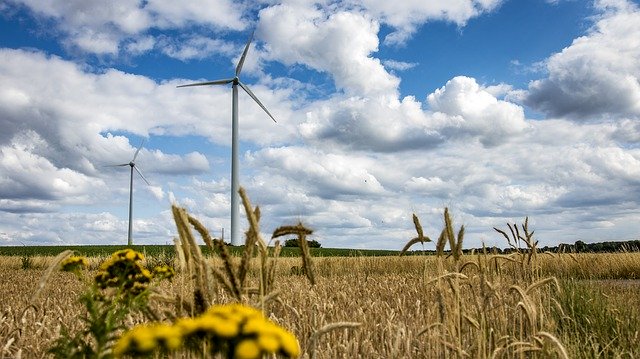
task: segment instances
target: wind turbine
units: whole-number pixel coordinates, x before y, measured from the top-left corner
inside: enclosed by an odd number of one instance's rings
[[[144,138],[140,145],[137,149],[132,159],[129,163],[125,163],[114,165],[108,167],[113,167],[130,166],[130,182],[129,205],[129,213],[128,236],[128,240],[127,242],[128,246],[132,246],[132,212],[133,190],[133,173],[134,169],[149,186],[150,184],[138,168],[135,163],[135,161],[144,143]]]
[[[251,42],[253,37],[252,33],[245,47],[241,57],[235,69],[235,76],[231,78],[177,86],[179,88],[184,87],[232,84],[232,167],[231,180],[232,184],[231,189],[231,245],[239,245],[238,225],[239,207],[239,182],[238,175],[239,171],[238,150],[238,91],[237,87],[240,86],[268,115],[276,123],[275,119],[266,108],[249,88],[248,86],[239,81],[239,77]]]

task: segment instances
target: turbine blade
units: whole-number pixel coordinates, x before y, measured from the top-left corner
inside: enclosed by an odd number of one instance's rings
[[[204,82],[181,85],[177,86],[177,88],[188,87],[198,86],[219,85],[227,84],[233,82],[233,79],[220,79],[222,80],[217,80]]]
[[[133,167],[136,171],[147,184],[148,185],[150,185],[149,181],[145,178],[141,171],[139,170],[137,166],[134,165]]]
[[[254,32],[252,32],[246,44],[242,55],[237,65],[235,73],[236,77],[238,77],[242,69],[248,50],[253,38]]]
[[[259,106],[270,116],[273,121],[277,123],[275,119],[267,109],[253,93],[247,86],[240,82],[237,83],[243,88],[243,89]]]
[[[145,141],[145,139],[143,139],[141,143],[137,149],[133,157],[132,162],[135,162],[136,159]]]
[[[129,163],[125,163],[121,164],[107,165],[101,166],[104,167],[116,167],[125,166],[129,166]]]

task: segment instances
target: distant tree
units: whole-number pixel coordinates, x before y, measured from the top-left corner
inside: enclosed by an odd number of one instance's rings
[[[575,248],[576,252],[586,252],[587,250],[587,244],[584,242],[580,240],[579,240],[575,242]]]
[[[292,238],[294,239],[289,239],[285,241],[284,246],[287,247],[299,247],[298,239],[296,238]],[[321,244],[318,241],[314,240],[309,240],[311,241],[307,241],[310,248],[321,248]]]

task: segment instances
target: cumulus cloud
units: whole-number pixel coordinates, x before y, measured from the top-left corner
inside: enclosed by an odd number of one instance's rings
[[[307,113],[307,120],[300,125],[300,132],[307,140],[323,142],[330,141],[343,147],[358,150],[369,150],[385,152],[392,152],[415,148],[432,148],[443,142],[443,136],[435,130],[428,121],[428,117],[421,108],[421,104],[412,97],[406,97],[402,101],[396,100],[351,98],[343,99],[336,98],[316,104]]]
[[[283,148],[270,148],[259,151],[251,156],[251,162],[258,163],[262,166],[276,168],[285,172],[299,181],[304,183],[309,192],[328,198],[335,198],[343,196],[367,196],[384,194],[385,190],[374,176],[367,169],[367,160],[359,160],[353,157],[316,151],[307,148],[285,147]]]
[[[179,175],[195,175],[204,173],[209,171],[209,162],[204,154],[197,152],[192,152],[182,156],[164,153],[159,150],[147,151],[143,149],[140,153],[137,161],[146,163],[145,167],[156,173]]]
[[[183,2],[120,0],[106,2],[50,0],[9,0],[15,6],[23,6],[39,17],[54,20],[55,27],[62,33],[66,44],[86,52],[102,55],[117,55],[122,48],[136,54],[152,48],[152,41],[146,33],[151,29],[171,29],[196,24],[211,26],[215,29],[232,30],[241,30],[245,28],[241,8],[229,0],[206,0]]]
[[[413,0],[397,2],[392,2],[384,0],[365,0],[357,3],[365,7],[374,17],[382,19],[382,21],[396,29],[395,31],[386,36],[385,43],[390,44],[402,44],[413,34],[420,25],[428,21],[440,20],[452,22],[460,26],[464,26],[469,19],[495,10],[504,0],[473,0],[451,1],[431,1]]]
[[[125,244],[127,239],[127,219],[118,217],[109,212],[91,213],[60,213],[36,213],[29,216],[30,226],[26,227],[22,222],[20,214],[5,213],[0,219],[0,225],[3,229],[0,238],[3,245],[42,245],[42,243],[71,245],[84,244],[96,245],[107,243]],[[170,242],[172,230],[170,218],[163,218],[163,215],[158,215],[150,220],[134,219],[134,244],[145,244],[158,243],[158,240]]]
[[[545,62],[549,77],[531,82],[524,98],[525,103],[552,116],[569,118],[578,121],[586,121],[595,119],[629,117],[640,118],[640,44],[636,41],[620,41],[620,39],[631,39],[640,37],[640,9],[633,3],[621,0],[617,1],[596,1],[595,5],[602,13],[587,34],[574,40],[570,46],[555,54]]]
[[[74,198],[78,199],[92,189],[103,188],[105,183],[100,180],[92,178],[68,168],[58,168],[47,159],[36,152],[48,152],[46,142],[34,131],[27,131],[16,134],[9,144],[0,146],[0,197],[11,200],[19,199],[36,200],[62,200],[72,203]]]
[[[143,135],[199,135],[205,137],[207,133],[220,137],[221,144],[229,141],[218,132],[230,133],[230,124],[227,116],[217,123],[208,121],[209,115],[195,116],[193,111],[208,112],[194,103],[174,101],[176,97],[189,98],[188,94],[175,90],[175,84],[158,84],[147,78],[111,70],[98,74],[87,73],[73,63],[36,52],[2,49],[0,53],[0,79],[4,85],[0,93],[0,179],[3,202],[1,210],[13,212],[27,211],[44,212],[63,204],[83,204],[107,198],[109,191],[125,190],[114,186],[113,176],[122,177],[116,169],[103,166],[130,162],[139,144],[133,144],[124,135],[113,135],[111,131]],[[146,188],[149,194],[158,201],[164,198],[163,190],[156,181],[159,176],[198,175],[210,171],[209,159],[200,152],[194,151],[180,155],[142,148],[136,162],[155,187]],[[269,141],[260,127],[270,125],[263,117],[262,110],[247,107],[245,111],[247,125],[252,123],[250,113],[261,114],[252,133],[262,141]],[[229,95],[220,91],[219,107],[229,107]],[[272,97],[265,95],[263,100],[269,104]],[[188,107],[193,117],[184,116]],[[225,130],[210,131],[215,126]],[[256,92],[262,93],[263,87],[258,86]],[[209,92],[204,98],[212,100]],[[275,136],[287,136],[276,132]],[[202,101],[210,104],[215,101]]]
[[[309,4],[281,4],[261,10],[259,16],[258,33],[266,43],[265,48],[268,59],[280,61],[288,65],[299,64],[331,75],[338,88],[350,94],[373,96],[396,95],[399,79],[386,71],[380,60],[370,55],[378,50],[379,41],[377,34],[379,30],[379,23],[365,13],[350,11],[332,11]]]
[[[481,88],[474,79],[460,76],[447,82],[445,86],[428,95],[427,101],[434,112],[434,118],[444,134],[452,131],[457,135],[466,132],[473,136],[477,136],[482,143],[487,146],[495,146],[507,140],[511,136],[519,134],[527,128],[523,108],[510,102],[499,100],[486,89]]]
[[[182,39],[178,39],[162,37],[158,40],[161,51],[167,56],[181,60],[202,59],[215,54],[220,54],[228,56],[233,55],[242,51],[231,44],[221,40],[196,35]]]
[[[279,121],[276,125],[241,91],[241,139],[248,149],[241,161],[241,182],[262,212],[265,231],[301,220],[310,225],[325,247],[398,248],[415,234],[410,214],[418,214],[429,235],[436,237],[442,227],[442,209],[446,206],[468,230],[467,246],[480,246],[480,241],[503,246],[502,240],[483,237],[491,227],[520,221],[527,215],[542,245],[603,236],[614,224],[619,235],[639,233],[640,155],[635,145],[640,137],[632,83],[638,76],[634,41],[618,44],[612,39],[634,33],[636,6],[622,0],[596,1],[600,13],[592,29],[568,48],[546,61],[549,77],[532,83],[528,90],[514,90],[509,84],[485,85],[468,76],[456,76],[429,95],[399,97],[400,72],[415,64],[375,58],[379,46],[402,43],[424,22],[441,19],[463,26],[470,19],[498,8],[500,1],[385,2],[375,1],[267,4],[258,14],[258,40],[244,69],[260,78],[251,88]],[[110,243],[125,238],[129,172],[101,166],[130,161],[141,137],[150,139],[136,161],[152,186],[135,183],[136,216],[134,226],[136,242],[169,240],[174,234],[170,211],[154,211],[160,201],[179,202],[213,231],[229,227],[229,182],[225,151],[193,150],[191,139],[210,141],[207,145],[228,145],[231,136],[229,87],[175,89],[193,79],[155,81],[147,77],[106,68],[92,74],[80,65],[39,52],[3,49],[0,53],[0,192],[0,242],[5,243]],[[90,19],[96,5],[46,1],[24,5],[53,20],[72,45],[93,52],[141,54],[153,50],[187,61],[215,51],[235,61],[241,48],[198,31],[192,34],[156,36],[154,29],[194,29],[216,23],[214,32],[245,29],[244,10],[229,2],[218,2],[199,13],[193,3],[117,2],[113,5],[140,10],[130,18],[114,19],[120,9],[109,10]],[[317,100],[305,95],[311,85],[291,78],[270,78],[261,69],[271,59],[289,66],[290,75],[309,68],[332,78],[339,92]],[[152,141],[160,136],[190,137],[178,155],[169,153]],[[560,119],[526,120],[522,107],[510,100],[517,98]],[[67,213],[66,205],[95,205],[110,205],[109,212],[88,214]],[[616,115],[618,121],[584,122],[575,119]],[[627,92],[609,95],[613,81],[620,81]],[[392,33],[380,44],[380,26],[391,27]],[[600,100],[607,106],[590,110],[590,103]],[[601,83],[606,85],[600,93],[588,94]],[[219,18],[227,9],[233,16]],[[76,34],[69,23],[83,30]]]
[[[93,161],[106,162],[113,156],[112,141],[119,139],[126,141],[123,137],[101,135],[109,132],[122,131],[142,136],[155,135],[196,135],[209,138],[214,142],[225,144],[230,140],[230,89],[222,86],[194,89],[175,89],[176,85],[186,81],[176,81],[159,84],[148,78],[111,69],[99,74],[86,73],[75,64],[37,52],[2,49],[0,53],[0,79],[4,85],[0,95],[0,140],[7,141],[19,130],[25,128],[33,129],[49,142],[54,148],[71,148],[78,149],[92,147],[92,151],[85,154]],[[240,99],[247,104],[242,108],[243,123],[248,129],[243,132],[243,139],[262,143],[277,142],[291,135],[286,126],[276,126],[268,120],[262,109],[242,94]],[[286,125],[290,111],[287,98],[289,93],[287,89],[272,91],[262,85],[256,85],[251,88],[265,105]],[[198,170],[203,169],[203,162],[192,155],[186,162],[195,165]],[[79,163],[78,158],[68,158],[68,154],[56,160]],[[131,153],[118,154],[120,158],[130,158]],[[119,143],[118,148],[125,150],[124,143]],[[49,80],[42,86],[42,78]],[[131,149],[127,142],[127,152]]]
[[[498,99],[490,92],[500,92],[496,87],[486,88],[479,85],[474,79],[460,76],[448,81],[446,85],[426,97],[429,110],[424,110],[421,103],[409,96],[402,99],[366,98],[333,99],[314,105],[307,113],[307,120],[300,125],[300,133],[308,140],[331,141],[352,149],[392,152],[414,149],[432,149],[449,139],[476,139],[486,146],[496,146],[525,131],[527,127],[522,107],[507,101]]]

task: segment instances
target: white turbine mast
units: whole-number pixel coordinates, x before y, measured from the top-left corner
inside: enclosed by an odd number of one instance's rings
[[[241,57],[235,69],[235,76],[231,78],[177,86],[179,88],[184,87],[232,84],[232,167],[231,180],[232,184],[231,189],[231,245],[240,245],[239,236],[238,220],[239,214],[239,196],[238,192],[239,188],[238,133],[238,91],[237,87],[240,86],[268,115],[275,122],[277,121],[249,88],[249,87],[241,82],[239,78],[249,47],[253,38],[253,32],[247,42]]]
[[[109,167],[113,167],[130,166],[130,178],[129,209],[128,236],[127,245],[130,246],[133,244],[132,237],[132,214],[133,192],[133,173],[134,169],[149,186],[150,184],[136,165],[135,161],[144,143],[144,138],[140,145],[137,149],[131,161],[127,163],[125,163],[107,166]]]

